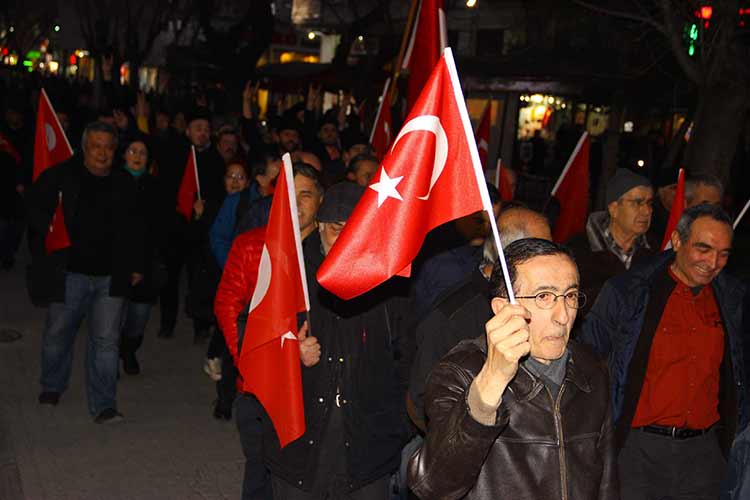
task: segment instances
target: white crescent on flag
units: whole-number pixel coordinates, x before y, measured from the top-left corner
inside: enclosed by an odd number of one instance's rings
[[[280,337],[281,341],[281,347],[283,350],[285,340],[291,340],[295,341],[299,339],[290,331],[288,331]]]
[[[55,132],[53,128],[49,123],[45,123],[45,132],[47,147],[48,151],[51,151],[55,149],[57,140]]]
[[[248,314],[254,310],[262,301],[268,290],[271,282],[272,268],[270,256],[266,245],[264,244],[258,270],[258,276],[256,286],[252,296],[250,305],[248,310]]]
[[[402,137],[411,132],[420,131],[427,131],[433,133],[436,137],[435,154],[430,186],[427,194],[417,198],[423,200],[429,199],[432,189],[442,173],[446,164],[448,153],[448,139],[444,129],[438,117],[433,115],[421,115],[414,118],[405,124],[397,136],[391,149],[392,152],[396,145]]]

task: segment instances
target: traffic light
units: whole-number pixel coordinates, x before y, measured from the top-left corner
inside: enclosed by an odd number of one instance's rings
[[[684,27],[683,34],[683,38],[685,42],[687,48],[687,52],[690,57],[694,57],[698,43],[700,30],[697,23],[686,23]]]

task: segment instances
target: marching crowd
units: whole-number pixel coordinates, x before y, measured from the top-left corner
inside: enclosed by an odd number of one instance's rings
[[[259,118],[255,88],[248,83],[236,108],[220,114],[203,94],[181,107],[159,106],[141,93],[131,103],[112,92],[103,107],[92,107],[89,95],[77,88],[51,98],[76,153],[31,181],[33,141],[27,89],[6,88],[1,133],[19,155],[0,149],[0,260],[9,269],[25,240],[33,259],[26,278],[32,303],[45,308],[39,404],[59,405],[73,370],[73,344],[84,318],[88,328],[85,365],[88,408],[94,422],[106,425],[124,420],[117,397],[118,378],[140,374],[139,352],[153,312],[158,312],[158,337],[172,339],[182,309],[192,323],[194,342],[206,348],[205,371],[216,386],[215,419],[236,421],[245,460],[243,499],[315,499],[458,498],[685,499],[750,499],[747,372],[750,361],[750,311],[746,285],[725,270],[733,246],[733,222],[722,208],[723,184],[711,175],[695,174],[686,183],[687,207],[670,239],[671,250],[660,251],[674,189],[621,167],[606,183],[605,210],[590,213],[585,230],[563,245],[553,242],[549,218],[519,200],[503,201],[494,185],[488,188],[508,267],[504,277],[485,211],[443,225],[430,233],[408,279],[396,278],[353,300],[341,300],[317,283],[316,273],[380,166],[359,117],[346,100],[323,113],[321,89],[313,85],[303,101]],[[310,317],[300,318],[299,337],[306,433],[283,449],[268,417],[237,368],[259,267],[274,187],[284,153],[290,153],[310,303]],[[175,210],[190,150],[194,148],[200,192],[187,219]],[[60,199],[71,246],[48,253],[44,240]],[[188,290],[179,290],[185,268]]]

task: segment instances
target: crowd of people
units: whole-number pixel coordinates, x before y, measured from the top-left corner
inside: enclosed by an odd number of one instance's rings
[[[39,404],[59,405],[71,379],[75,338],[85,318],[88,328],[85,365],[88,410],[97,425],[123,421],[117,396],[118,378],[151,369],[138,361],[155,305],[160,339],[173,338],[182,311],[191,320],[193,341],[207,351],[203,368],[217,392],[212,415],[219,420],[235,419],[245,459],[242,499],[307,499],[466,498],[683,499],[748,498],[748,396],[745,377],[750,363],[750,303],[745,285],[726,271],[735,231],[722,207],[723,183],[709,174],[695,174],[686,183],[687,207],[670,239],[671,250],[660,251],[675,190],[622,167],[606,182],[605,210],[590,213],[585,230],[563,245],[553,242],[549,218],[519,200],[501,202],[498,190],[488,183],[494,213],[477,212],[431,231],[414,265],[412,279],[395,278],[356,299],[343,301],[317,283],[316,273],[380,165],[358,116],[346,100],[323,113],[320,87],[312,86],[300,103],[259,118],[255,88],[248,82],[235,109],[220,114],[202,94],[182,107],[166,109],[140,93],[129,103],[110,94],[104,107],[92,107],[87,97],[53,99],[61,123],[75,150],[74,157],[31,180],[33,136],[28,88],[21,98],[5,98],[0,134],[20,153],[18,159],[0,147],[0,258],[5,269],[12,268],[25,234],[32,260],[27,278],[30,300],[48,311],[43,330]],[[290,153],[310,305],[309,316],[301,317],[299,335],[306,433],[282,449],[270,419],[238,369],[248,311],[255,288],[274,188],[284,153]],[[200,190],[188,219],[177,211],[178,192],[193,148]],[[62,251],[47,252],[45,238],[60,200],[71,245]],[[489,216],[496,219],[508,268],[509,291],[489,229]],[[188,290],[179,290],[184,269]]]

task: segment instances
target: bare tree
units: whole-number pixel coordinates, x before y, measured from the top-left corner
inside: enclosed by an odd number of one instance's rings
[[[692,0],[572,0],[575,4],[603,15],[623,20],[646,33],[650,32],[657,35],[656,39],[667,49],[681,70],[682,75],[694,88],[696,99],[693,130],[684,157],[684,166],[690,172],[711,172],[727,180],[742,128],[750,110],[750,69],[746,63],[750,58],[750,45],[746,37],[742,35],[740,23],[740,5],[738,0],[715,0],[711,3],[710,19],[706,19],[708,11],[701,12],[701,7],[707,7],[709,3]],[[696,23],[697,37],[694,54],[689,54],[685,42],[684,29]]]

